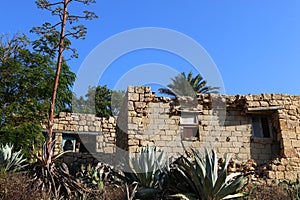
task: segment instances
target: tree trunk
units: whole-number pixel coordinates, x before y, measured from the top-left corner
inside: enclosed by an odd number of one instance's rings
[[[45,164],[48,166],[52,162],[53,148],[54,143],[53,142],[53,127],[54,113],[55,103],[57,92],[58,85],[60,73],[62,62],[62,55],[64,48],[64,43],[65,29],[67,17],[67,9],[68,1],[70,0],[64,0],[63,16],[62,21],[60,35],[59,45],[57,61],[55,78],[54,81],[52,96],[51,101],[49,113],[48,126],[46,141],[47,145],[47,155],[46,159],[47,159]]]

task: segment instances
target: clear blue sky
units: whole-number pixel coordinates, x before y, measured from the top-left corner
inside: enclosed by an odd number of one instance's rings
[[[149,27],[159,27],[171,29],[184,34],[198,42],[207,52],[216,65],[223,80],[226,93],[232,95],[238,94],[281,93],[300,95],[300,1],[296,0],[285,1],[273,0],[254,0],[250,1],[242,0],[191,0],[187,1],[179,0],[153,0],[149,1],[143,0],[98,0],[97,3],[82,9],[87,9],[95,12],[100,18],[92,21],[81,21],[89,28],[86,40],[73,41],[73,47],[77,48],[80,58],[69,62],[73,71],[77,72],[84,60],[94,48],[106,39],[120,32],[136,28]],[[157,63],[169,66],[179,71],[189,71],[192,67],[184,60],[165,51],[144,49],[140,51],[134,51],[124,55],[110,65],[106,72],[106,76],[99,83],[113,87],[120,78],[127,71],[137,66],[149,63]],[[1,0],[1,20],[0,33],[6,33],[13,34],[19,31],[25,33],[32,38],[35,36],[28,33],[33,26],[41,25],[44,21],[53,21],[46,11],[37,10],[33,0]]]

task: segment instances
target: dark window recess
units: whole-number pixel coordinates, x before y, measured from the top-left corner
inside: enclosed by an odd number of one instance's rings
[[[263,136],[267,138],[270,138],[270,133],[269,120],[267,118],[263,117],[262,119],[261,117],[261,122],[262,126]]]
[[[272,136],[271,131],[272,131],[271,127],[271,123],[270,118],[266,117],[252,117],[252,128],[253,136],[259,138],[271,138]]]
[[[65,135],[63,133],[62,138],[62,143],[63,147],[62,145],[64,151],[75,151],[76,147],[76,138],[75,136]]]
[[[73,142],[69,139],[65,141],[63,148],[64,151],[74,150],[73,147]]]
[[[188,139],[194,138],[198,138],[199,136],[198,128],[196,127],[183,127],[183,138]]]
[[[90,152],[95,151],[96,147],[96,136],[94,135],[80,135],[80,136],[76,134],[62,134],[62,145],[63,151],[83,152]]]

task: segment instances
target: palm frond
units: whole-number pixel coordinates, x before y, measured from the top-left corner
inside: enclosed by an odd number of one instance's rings
[[[218,93],[220,88],[218,87],[212,87],[208,85],[207,86],[207,81],[200,75],[202,74],[197,74],[194,78],[191,70],[187,75],[183,72],[172,78],[171,79],[171,83],[167,85],[167,88],[160,88],[159,91],[160,93],[169,95],[173,97],[184,96],[188,96],[195,97],[197,93],[205,93],[203,94],[210,93]]]

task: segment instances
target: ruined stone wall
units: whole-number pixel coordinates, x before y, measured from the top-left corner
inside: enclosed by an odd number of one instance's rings
[[[296,96],[276,94],[247,95],[245,96],[224,96],[204,94],[197,96],[198,105],[199,138],[191,140],[183,140],[182,135],[182,128],[180,124],[180,111],[174,113],[174,107],[171,99],[157,97],[151,92],[149,87],[128,87],[128,133],[127,138],[128,144],[127,149],[131,152],[138,152],[140,148],[148,144],[157,146],[157,147],[170,155],[175,155],[182,154],[191,148],[200,150],[204,147],[215,148],[219,154],[230,153],[234,159],[241,161],[246,161],[252,158],[259,166],[270,163],[276,158],[280,158],[276,166],[269,164],[267,169],[269,177],[282,178],[291,178],[291,173],[297,176],[300,165],[299,155],[300,145],[300,97]],[[270,120],[273,135],[269,138],[259,138],[253,137],[252,118],[257,116],[267,116]],[[281,159],[284,159],[281,165]]]
[[[139,151],[139,148],[148,145],[146,144],[154,145],[170,155],[174,155],[182,154],[192,148],[200,150],[205,147],[210,148],[215,148],[221,154],[231,152],[238,160],[247,160],[251,158],[250,146],[251,128],[251,124],[245,115],[242,114],[239,108],[230,108],[226,113],[226,105],[225,103],[222,112],[214,112],[211,108],[211,100],[209,95],[204,95],[198,98],[202,106],[198,116],[199,139],[187,140],[182,139],[182,128],[180,125],[180,113],[172,112],[172,100],[167,98],[161,98],[157,97],[150,92],[148,88],[144,88],[149,99],[143,98],[143,87],[129,87],[129,95],[128,104],[130,115],[128,126],[128,137],[129,151],[134,152]],[[135,96],[136,93],[140,94]]]
[[[79,141],[80,139],[82,144],[86,146],[87,151],[107,153],[115,153],[116,133],[116,123],[114,117],[106,118],[99,118],[92,114],[88,114],[70,113],[62,112],[55,116],[53,126],[53,130],[56,135],[56,140],[55,153],[58,153],[62,151],[62,143],[63,135],[75,135]],[[76,152],[79,152],[79,148],[78,150],[76,146]],[[45,124],[43,128],[46,129],[46,125]]]
[[[282,106],[283,108],[278,110],[276,114],[276,121],[275,128],[277,132],[277,139],[280,144],[280,156],[268,164],[266,173],[269,178],[275,179],[286,179],[291,180],[300,177],[300,160],[299,156],[300,144],[300,96],[295,96],[283,94],[263,94],[259,95],[251,95],[245,96],[247,103],[248,107],[255,107],[260,106],[264,107],[277,106]]]
[[[148,144],[154,146],[168,154],[176,157],[192,149],[201,150],[206,147],[216,149],[219,155],[230,153],[234,159],[245,162],[251,159],[261,166],[265,165],[264,172],[269,178],[280,178],[293,179],[300,175],[300,96],[295,96],[280,94],[267,94],[238,96],[231,96],[208,94],[197,95],[196,102],[188,112],[197,113],[197,126],[199,135],[189,140],[183,138],[183,127],[181,123],[181,115],[183,111],[183,105],[177,104],[171,98],[158,97],[147,87],[128,87],[126,100],[116,123],[114,118],[98,118],[93,115],[70,113],[61,113],[56,116],[53,127],[57,137],[56,149],[61,150],[62,134],[67,132],[82,135],[94,135],[96,139],[89,141],[95,145],[95,151],[99,153],[116,153],[116,146],[126,151],[136,152]],[[253,136],[253,130],[252,119],[258,116],[266,116],[270,121],[272,129],[272,138],[258,138]],[[77,158],[73,155],[67,159],[77,162],[89,157],[83,153]]]

